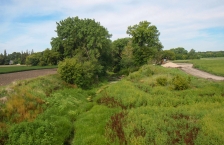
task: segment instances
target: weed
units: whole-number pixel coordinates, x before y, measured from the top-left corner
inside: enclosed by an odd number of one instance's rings
[[[167,78],[165,77],[158,77],[156,80],[157,84],[161,85],[162,86],[166,86],[168,83]]]
[[[123,105],[123,104],[116,100],[112,97],[106,96],[107,97],[103,97],[98,100],[97,99],[98,104],[104,104],[109,107],[116,108],[117,107],[121,107],[122,109],[126,109],[128,108]]]
[[[125,116],[128,114],[125,112],[121,112],[116,114],[112,116],[111,115],[110,121],[107,123],[106,128],[106,136],[111,142],[115,142],[115,141],[118,137],[119,143],[120,145],[127,144],[127,142],[125,138],[125,134],[123,128],[123,123],[124,125]]]
[[[189,80],[188,80],[185,78],[181,76],[177,75],[172,79],[172,84],[174,85],[174,89],[177,90],[184,90],[189,88],[189,82],[190,84]]]

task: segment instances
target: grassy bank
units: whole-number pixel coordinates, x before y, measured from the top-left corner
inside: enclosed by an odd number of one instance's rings
[[[9,98],[6,104],[1,104],[1,110],[0,139],[1,143],[18,145],[27,144],[65,144],[100,145],[109,144],[113,145],[128,144],[138,144],[142,145],[157,144],[224,144],[224,130],[223,126],[224,118],[224,82],[215,82],[190,76],[186,74],[178,69],[164,68],[159,66],[145,65],[138,71],[131,74],[127,77],[118,82],[106,83],[90,90],[82,90],[73,85],[66,84],[59,79],[57,75],[52,75],[35,79],[19,82],[2,89],[0,94]]]
[[[175,61],[173,62],[185,63],[183,62],[188,63],[192,63],[195,68],[211,73],[219,76],[224,76],[224,57],[220,57],[218,58],[205,58],[193,60],[188,60]]]
[[[3,65],[5,66],[0,66],[0,74],[8,73],[17,72],[32,70],[45,69],[57,68],[57,66],[9,66],[9,65],[7,66]]]

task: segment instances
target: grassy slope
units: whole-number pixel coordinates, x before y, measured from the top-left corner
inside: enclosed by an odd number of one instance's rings
[[[8,73],[17,72],[32,70],[45,69],[53,68],[57,68],[57,66],[0,66],[0,74]]]
[[[197,60],[190,60],[174,61],[177,62],[183,62],[192,63],[195,68],[211,73],[216,75],[223,76],[224,76],[224,57],[221,57],[217,58],[204,58]]]
[[[81,90],[65,84],[53,75],[49,77],[42,77],[38,79],[17,83],[5,89],[10,91],[10,88],[16,88],[14,96],[12,91],[10,97],[15,98],[21,95],[25,100],[9,101],[5,104],[6,110],[1,112],[1,116],[4,118],[1,125],[0,140],[1,141],[9,136],[8,143],[13,144],[81,144],[87,145],[92,144],[174,144],[224,144],[224,130],[223,126],[224,116],[224,82],[214,82],[189,76],[177,69],[165,68],[158,66],[144,66],[137,72],[133,73],[128,77],[118,82],[105,85],[101,87],[90,90]],[[181,76],[187,80],[191,80],[188,89],[179,91],[174,89],[172,79],[177,75]],[[25,109],[18,109],[10,115],[10,106],[14,105],[22,106],[15,102],[21,102],[30,107]],[[157,83],[158,78],[165,78],[167,81],[163,87]],[[23,119],[33,122],[25,122],[13,125],[13,121],[24,121]],[[6,91],[2,91],[4,95],[8,95]],[[30,115],[24,114],[24,112],[30,112]],[[32,107],[32,103],[37,104]],[[3,132],[5,128],[8,132]],[[34,100],[38,98],[42,100]]]

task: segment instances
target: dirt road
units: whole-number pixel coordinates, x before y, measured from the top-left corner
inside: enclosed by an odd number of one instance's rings
[[[57,73],[57,69],[43,69],[41,70],[37,70],[27,71],[12,73],[4,74],[0,74],[0,86],[8,85],[9,84],[13,82],[13,81],[26,79],[30,78],[34,78],[40,76],[52,74],[56,74]]]
[[[183,63],[175,63],[169,62],[167,63],[162,65],[162,66],[167,67],[175,68],[179,68],[187,73],[192,75],[198,77],[209,79],[221,81],[224,81],[224,77],[213,75],[209,73],[193,68],[193,64]]]

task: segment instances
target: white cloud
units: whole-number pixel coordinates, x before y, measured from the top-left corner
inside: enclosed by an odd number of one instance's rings
[[[106,27],[113,36],[112,40],[119,38],[128,36],[126,33],[127,27],[131,25],[137,24],[141,21],[145,20],[149,21],[158,28],[161,33],[160,39],[165,49],[181,46],[189,50],[193,47],[195,49],[199,51],[206,51],[215,48],[218,50],[224,50],[224,44],[221,40],[224,36],[222,35],[215,34],[211,37],[208,33],[201,31],[205,29],[220,28],[224,28],[224,1],[220,0],[199,0],[195,1],[191,0],[173,0],[167,1],[161,0],[153,1],[141,0],[137,1],[131,0],[125,0],[121,1],[115,0],[97,0],[93,1],[85,0],[70,0],[60,1],[50,0],[46,1],[38,0],[15,0],[11,3],[0,6],[0,17],[2,17],[0,25],[0,54],[6,47],[9,52],[34,49],[36,51],[43,51],[46,47],[50,47],[50,39],[56,35],[54,31],[56,28],[55,21],[59,21],[68,17],[73,17],[78,16],[81,18],[91,18],[101,23],[105,27]],[[49,16],[54,16],[55,17],[49,20],[37,21],[32,24],[32,17],[40,16]],[[30,22],[23,21],[24,17],[30,18]],[[19,22],[15,21],[19,19]]]

